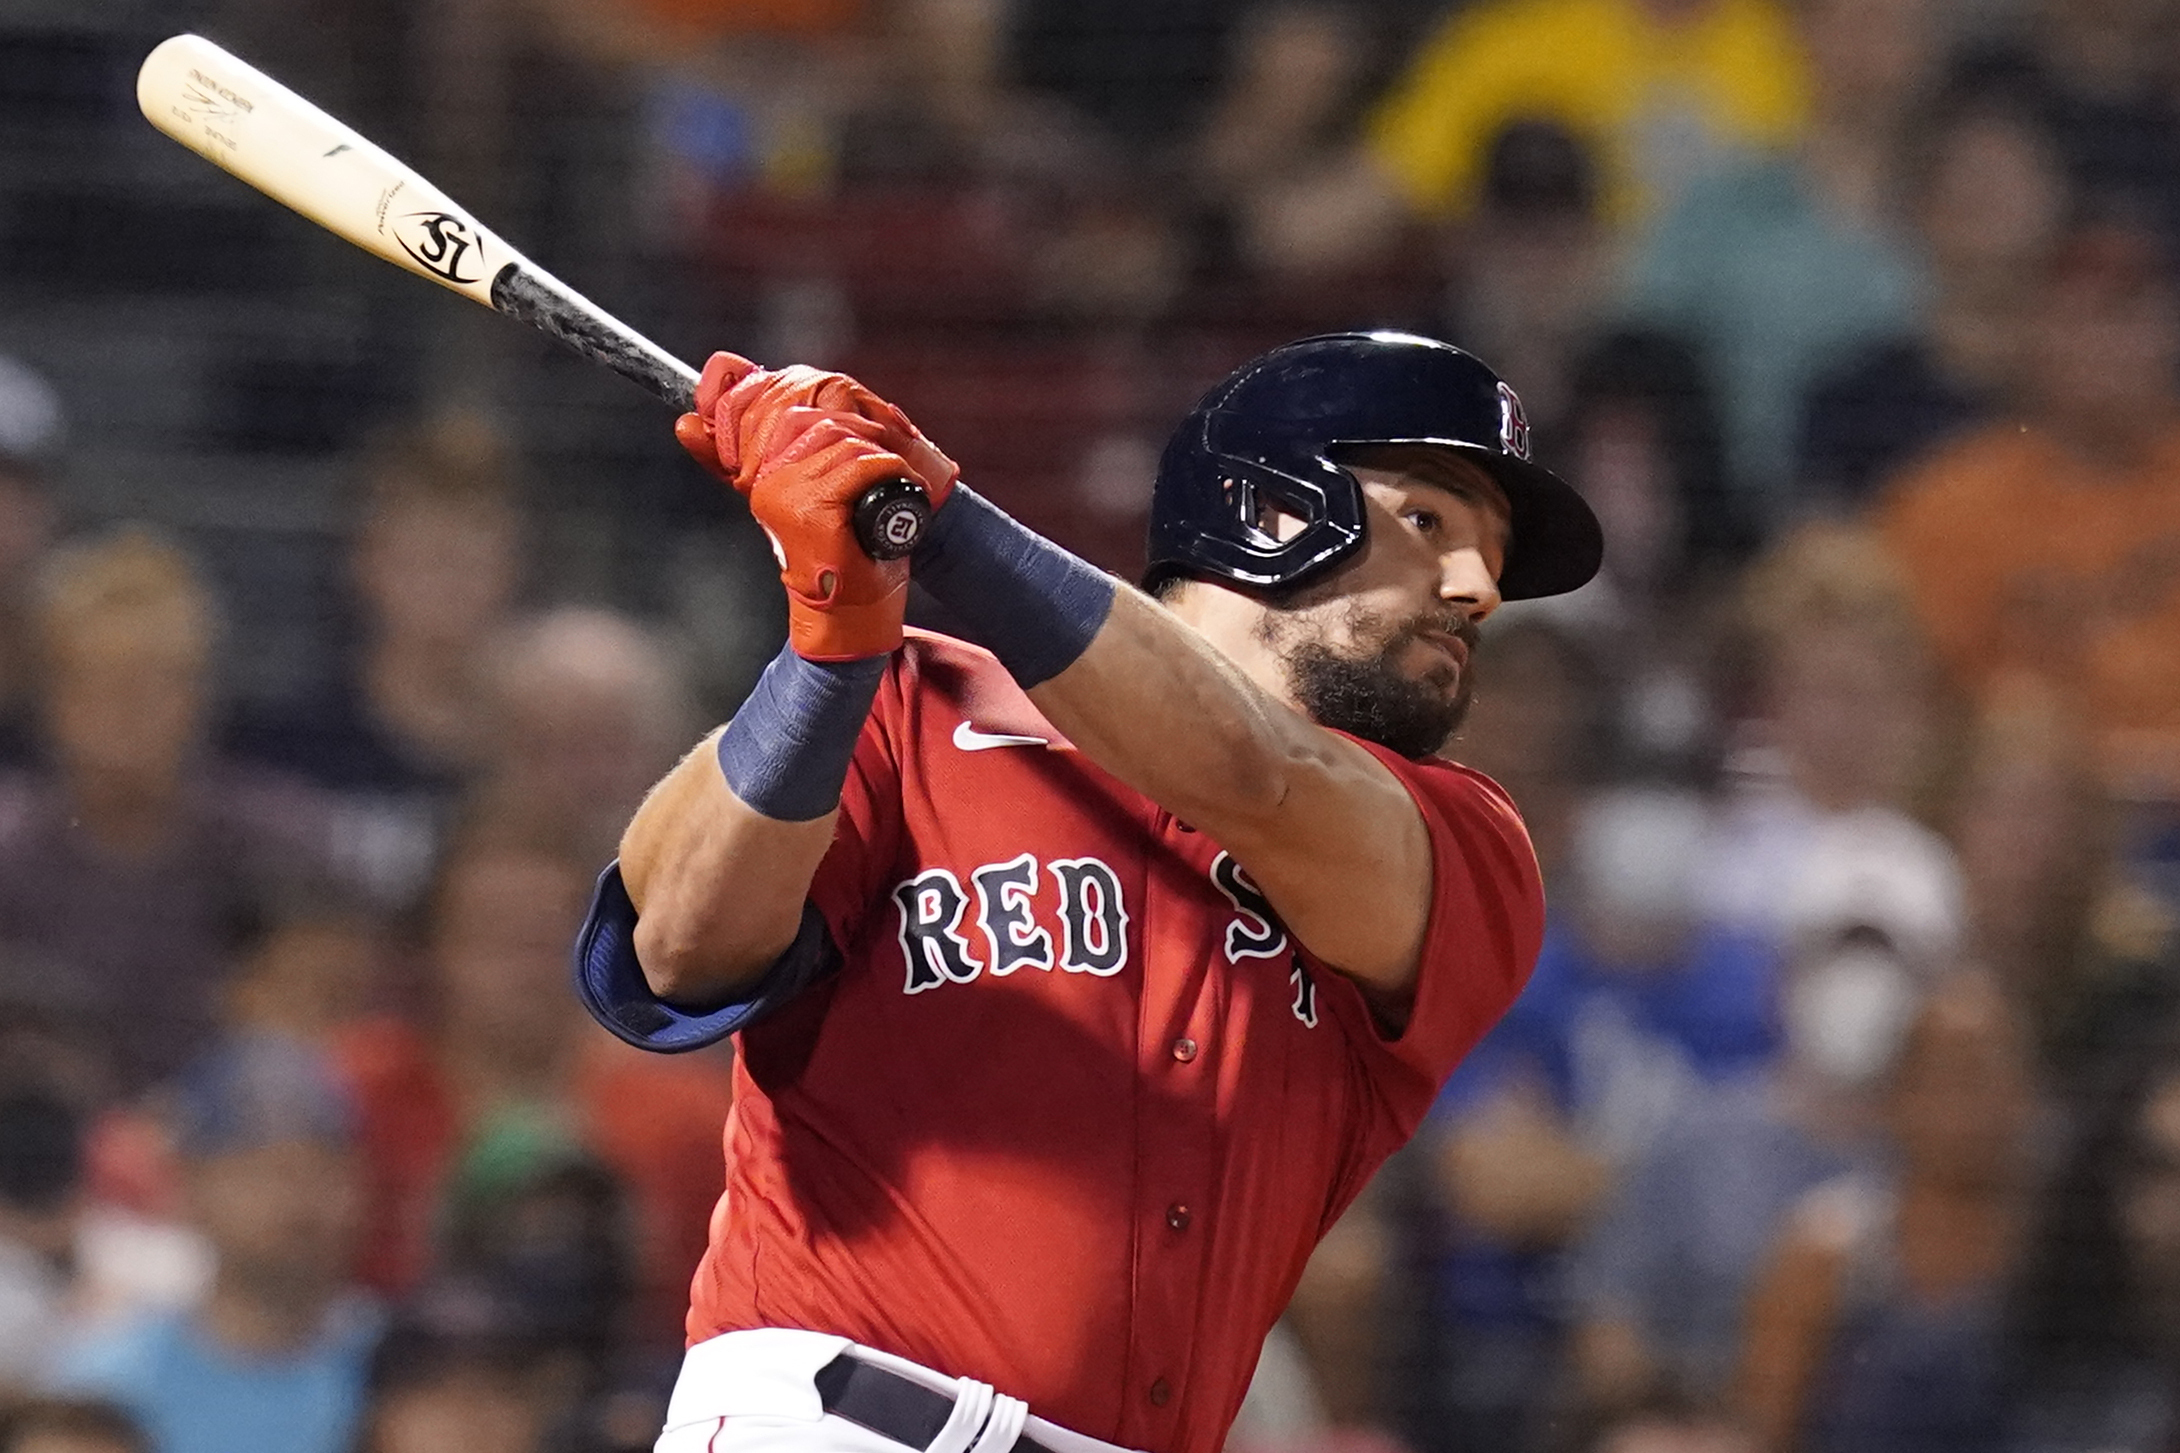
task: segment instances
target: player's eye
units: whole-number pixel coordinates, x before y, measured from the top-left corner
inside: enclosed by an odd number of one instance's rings
[[[1443,528],[1443,518],[1437,511],[1423,507],[1414,507],[1405,511],[1403,517],[1411,523],[1420,532],[1426,535],[1436,535]]]

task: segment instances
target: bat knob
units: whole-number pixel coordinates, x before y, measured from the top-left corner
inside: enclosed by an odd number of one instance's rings
[[[896,478],[873,485],[857,499],[852,515],[858,543],[873,560],[887,561],[907,557],[921,542],[933,511],[924,489],[906,478]]]

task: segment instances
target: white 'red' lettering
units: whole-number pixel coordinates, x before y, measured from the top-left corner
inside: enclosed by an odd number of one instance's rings
[[[1119,973],[1127,961],[1126,928],[1128,919],[1117,876],[1105,862],[1089,857],[1055,861],[1049,865],[1062,890],[1063,950],[1059,964],[1063,970],[1106,977]]]
[[[897,887],[892,895],[901,916],[899,935],[907,970],[904,993],[914,995],[948,982],[969,983],[982,971],[967,939],[958,931],[969,900],[957,878],[946,868],[931,868]]]
[[[1287,947],[1288,938],[1269,902],[1254,882],[1228,852],[1220,851],[1210,868],[1212,881],[1235,907],[1236,915],[1226,931],[1224,942],[1229,961],[1238,963],[1243,958],[1274,958]]]
[[[1038,927],[1031,907],[1039,882],[1038,862],[1031,854],[1025,853],[1007,862],[980,867],[971,874],[977,891],[979,924],[991,949],[990,972],[994,977],[1008,975],[1024,965],[1050,971],[1054,965],[1052,934]]]

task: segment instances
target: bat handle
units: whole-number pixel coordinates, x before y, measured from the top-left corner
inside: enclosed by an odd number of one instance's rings
[[[603,312],[545,272],[523,263],[509,262],[495,278],[490,295],[494,309],[540,329],[571,348],[631,380],[682,413],[693,410],[697,371]],[[852,515],[858,542],[871,559],[886,561],[906,557],[920,543],[933,511],[924,489],[906,478],[894,478],[870,487],[856,502]]]
[[[921,486],[906,478],[892,478],[872,486],[859,497],[853,509],[853,523],[858,542],[872,560],[889,561],[909,556],[921,542],[933,513],[929,498]]]

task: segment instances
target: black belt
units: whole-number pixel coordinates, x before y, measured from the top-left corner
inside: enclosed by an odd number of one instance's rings
[[[927,1449],[949,1420],[957,1401],[953,1394],[932,1390],[912,1380],[843,1352],[813,1376],[824,1410],[911,1448]],[[1054,1453],[1024,1431],[1004,1453]]]

